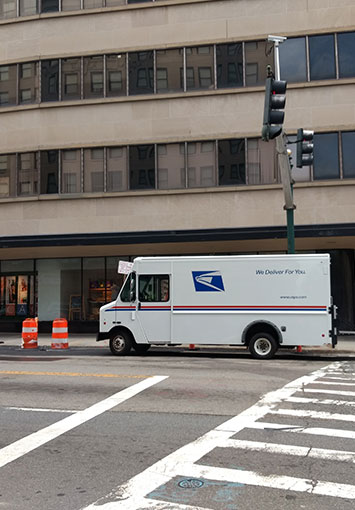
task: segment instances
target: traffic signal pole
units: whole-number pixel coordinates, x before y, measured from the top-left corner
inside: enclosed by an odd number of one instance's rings
[[[283,187],[285,203],[284,208],[286,210],[287,228],[287,245],[289,254],[295,254],[295,248],[294,217],[294,210],[296,207],[293,201],[293,186],[291,174],[290,160],[287,151],[287,141],[284,131],[282,130],[281,134],[276,137],[276,149],[278,156],[278,160],[280,171],[281,179]],[[280,80],[279,44],[283,42],[286,38],[275,36],[269,36],[268,40],[274,43],[274,55],[275,77],[276,80]]]

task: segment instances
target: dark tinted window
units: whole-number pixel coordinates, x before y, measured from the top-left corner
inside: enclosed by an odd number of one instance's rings
[[[59,0],[41,0],[41,12],[45,13],[50,12],[55,12],[59,10]]]
[[[225,44],[217,45],[216,49],[217,61],[217,87],[220,88],[239,87],[243,85],[243,60],[242,43],[236,43],[234,44]]]
[[[245,184],[245,143],[244,139],[232,139],[228,140],[222,140],[218,141],[218,154],[219,176],[219,185],[230,185]]]
[[[344,178],[355,178],[355,131],[351,132],[346,132],[342,133],[342,145],[343,167],[343,174]]]
[[[339,77],[343,78],[355,76],[355,32],[350,32],[348,33],[344,33],[338,34],[338,48],[339,70]]]
[[[57,101],[59,98],[59,60],[47,60],[41,62],[41,101]]]
[[[186,82],[188,90],[195,89],[214,89],[214,63],[213,46],[202,46],[200,47],[196,47],[186,48]]]
[[[155,187],[155,156],[154,145],[141,145],[129,147],[129,158],[130,180],[130,189],[151,189]]]
[[[112,55],[107,55],[106,60],[106,93],[107,97],[126,95],[126,54],[114,54]]]
[[[339,178],[339,163],[338,140],[338,133],[327,133],[325,134],[319,134],[314,136],[314,162],[313,166],[314,170],[314,179],[335,179]]]
[[[180,78],[180,71],[183,65],[183,57],[182,52],[178,49],[172,49],[170,50],[158,50],[156,53],[156,62],[157,70],[156,68],[157,91],[159,93],[181,91],[183,90],[183,84]]]
[[[254,41],[245,43],[245,78],[247,86],[264,85],[267,75],[267,66],[269,65],[273,68],[274,53],[273,53],[271,44],[264,41]]]
[[[103,56],[96,56],[94,57],[84,57],[84,98],[103,97]]]
[[[40,156],[40,165],[41,184],[40,193],[45,194],[58,193],[58,150],[51,150],[49,151],[41,151]]]
[[[153,67],[153,51],[147,51],[145,52],[137,52],[129,54],[129,94],[135,95],[136,94],[150,94],[154,92],[154,87],[153,80],[154,76]]]
[[[72,58],[70,59],[62,59],[61,66],[62,80],[62,94],[61,99],[64,100],[76,99],[80,99],[81,95],[81,58]]]
[[[318,80],[335,78],[335,60],[334,39],[334,35],[322,35],[309,37],[310,67],[310,76],[311,80]]]
[[[293,38],[285,40],[280,46],[280,62],[281,78],[291,82],[299,82],[307,80],[306,51],[306,45],[305,36],[300,38]]]

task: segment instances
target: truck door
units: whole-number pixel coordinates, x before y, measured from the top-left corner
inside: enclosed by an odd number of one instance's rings
[[[167,274],[140,274],[138,278],[138,300],[137,313],[138,319],[146,338],[147,342],[169,342],[171,339],[171,276]]]

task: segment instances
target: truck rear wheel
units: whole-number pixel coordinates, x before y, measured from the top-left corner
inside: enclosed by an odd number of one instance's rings
[[[259,332],[252,337],[249,344],[249,350],[253,357],[259,359],[268,359],[272,358],[277,350],[278,346],[277,342],[273,336],[267,333]]]
[[[132,341],[131,336],[126,332],[122,331],[118,333],[115,333],[111,336],[109,345],[112,354],[119,356],[120,355],[125,355],[129,353],[132,347]]]

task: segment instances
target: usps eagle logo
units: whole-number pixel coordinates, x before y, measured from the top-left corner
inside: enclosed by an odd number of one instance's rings
[[[220,271],[192,271],[193,280],[196,292],[220,292],[225,291],[222,276]]]

